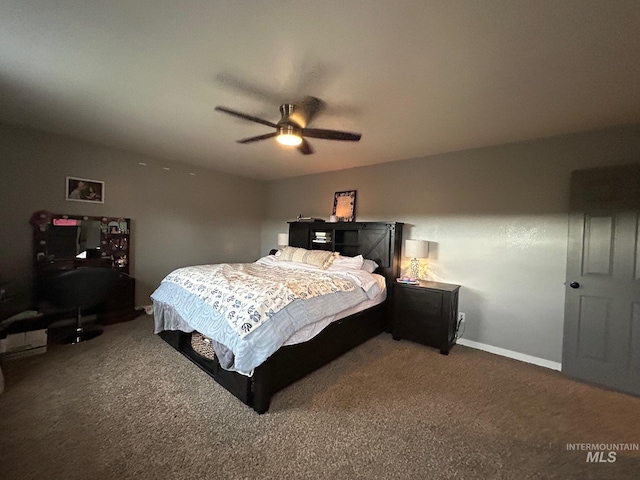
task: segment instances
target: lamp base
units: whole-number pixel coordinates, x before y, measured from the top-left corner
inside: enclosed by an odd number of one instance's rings
[[[410,267],[410,280],[417,280],[419,276],[419,261],[415,258],[411,260]]]

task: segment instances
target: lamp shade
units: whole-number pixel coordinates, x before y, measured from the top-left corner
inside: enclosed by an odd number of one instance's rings
[[[289,235],[286,233],[278,233],[278,246],[287,246],[289,243]]]
[[[421,240],[405,240],[404,249],[405,247],[405,256],[411,258],[424,258],[428,257],[429,249],[429,242]]]

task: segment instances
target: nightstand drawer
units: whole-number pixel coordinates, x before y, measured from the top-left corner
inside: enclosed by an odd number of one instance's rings
[[[394,299],[397,301],[398,308],[411,312],[417,312],[429,317],[440,316],[442,311],[442,294],[439,292],[421,289],[420,287],[414,288],[409,288],[413,286],[406,286],[395,289],[395,295]]]

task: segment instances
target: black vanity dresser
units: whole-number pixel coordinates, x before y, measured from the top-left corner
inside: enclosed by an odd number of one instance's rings
[[[62,271],[84,267],[116,268],[120,273],[115,286],[102,304],[92,309],[101,324],[111,324],[131,320],[140,314],[135,309],[135,279],[130,275],[131,247],[131,220],[126,218],[81,216],[49,213],[45,211],[34,212],[30,222],[33,227],[34,305],[52,321],[66,317],[68,312],[62,312],[42,299],[42,286],[46,278]]]

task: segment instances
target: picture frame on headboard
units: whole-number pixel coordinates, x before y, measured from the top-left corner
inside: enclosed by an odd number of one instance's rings
[[[357,190],[352,190],[350,191],[345,191],[335,192],[334,197],[333,216],[336,216],[338,221],[349,222],[355,222],[356,194]]]
[[[96,203],[104,203],[105,189],[105,184],[103,181],[93,180],[75,177],[66,177],[66,200],[71,201],[76,201]]]

